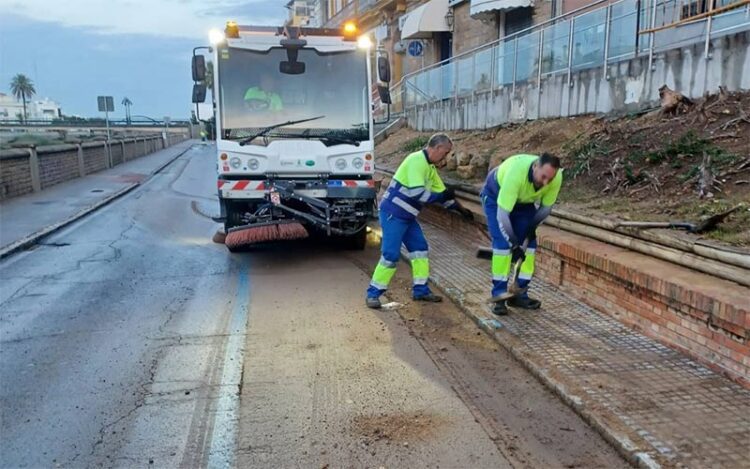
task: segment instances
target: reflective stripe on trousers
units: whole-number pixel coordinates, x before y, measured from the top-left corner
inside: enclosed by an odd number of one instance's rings
[[[431,293],[428,286],[429,272],[428,245],[420,226],[415,220],[406,220],[400,219],[384,211],[380,212],[380,220],[383,235],[381,245],[382,256],[376,267],[367,291],[367,297],[378,297],[387,290],[389,284],[396,270],[396,265],[400,256],[400,251],[402,244],[406,247],[412,267],[413,281],[413,296],[418,297]]]
[[[492,266],[492,296],[498,296],[506,292],[511,268],[511,257],[510,246],[499,225],[497,218],[498,207],[495,200],[491,200],[483,194],[482,203],[488,224],[488,229],[492,238],[493,249]],[[536,208],[532,205],[517,205],[510,214],[511,224],[517,237],[525,237],[528,228],[536,212]],[[516,283],[522,288],[528,287],[534,272],[536,244],[536,240],[530,242],[525,252],[525,259],[521,266]]]

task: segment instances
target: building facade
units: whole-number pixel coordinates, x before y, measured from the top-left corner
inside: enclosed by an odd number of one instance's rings
[[[312,0],[291,0],[285,5],[289,12],[288,14],[287,25],[297,26],[318,27],[320,26],[324,15],[322,13],[323,2]]]
[[[321,26],[335,28],[350,20],[356,21],[364,33],[369,34],[378,48],[387,52],[391,60],[393,80],[398,81],[404,76],[504,37],[519,32],[569,11],[595,2],[591,0],[314,0],[315,5],[326,6]]]
[[[61,117],[61,109],[58,103],[48,98],[42,99],[28,100],[26,104],[26,114],[28,120],[39,120],[52,121],[53,119]],[[20,120],[23,116],[23,103],[11,95],[0,93],[0,120]]]

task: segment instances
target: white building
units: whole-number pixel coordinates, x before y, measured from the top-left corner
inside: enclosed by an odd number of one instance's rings
[[[60,105],[56,102],[46,97],[41,100],[36,100],[32,102],[32,113],[30,119],[41,120],[48,120],[50,121],[56,118],[60,118],[62,115]]]
[[[40,120],[51,121],[56,118],[61,117],[61,109],[58,103],[48,98],[33,100],[28,100],[26,104],[27,120]],[[23,106],[22,102],[11,95],[0,93],[0,120],[17,120],[23,116]]]
[[[17,120],[19,116],[23,116],[23,107],[22,103],[16,100],[13,96],[2,93],[0,93],[0,120]]]

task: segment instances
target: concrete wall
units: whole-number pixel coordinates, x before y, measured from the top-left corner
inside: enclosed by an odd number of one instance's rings
[[[164,141],[160,135],[119,141],[114,139],[111,144],[111,154],[104,142],[91,142],[78,145],[69,144],[7,150],[0,151],[0,200],[9,198],[40,190],[72,179],[103,170],[110,167],[154,152],[164,148]],[[168,139],[169,147],[190,138],[188,134],[169,134]]]
[[[645,108],[659,103],[658,88],[665,84],[690,97],[699,98],[706,92],[716,93],[721,84],[731,91],[750,90],[750,31],[713,39],[711,45],[711,58],[706,60],[702,43],[655,54],[653,71],[649,69],[647,55],[608,65],[606,72],[603,67],[574,72],[569,82],[566,73],[543,77],[541,87],[537,85],[535,76],[531,81],[516,84],[515,90],[510,86],[469,96],[451,99],[407,109],[408,126],[420,130],[456,130],[488,128],[510,122],[549,117],[559,117],[595,113],[626,112]]]

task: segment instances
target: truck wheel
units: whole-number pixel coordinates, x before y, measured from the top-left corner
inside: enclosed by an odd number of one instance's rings
[[[367,236],[367,230],[366,228],[347,238],[346,239],[346,243],[347,249],[354,250],[364,250],[366,246]]]
[[[229,229],[233,227],[238,226],[242,224],[242,212],[236,204],[227,203],[226,208],[226,212],[225,233],[229,234]],[[226,245],[227,249],[231,252],[239,252],[243,251],[243,247],[241,247]]]

